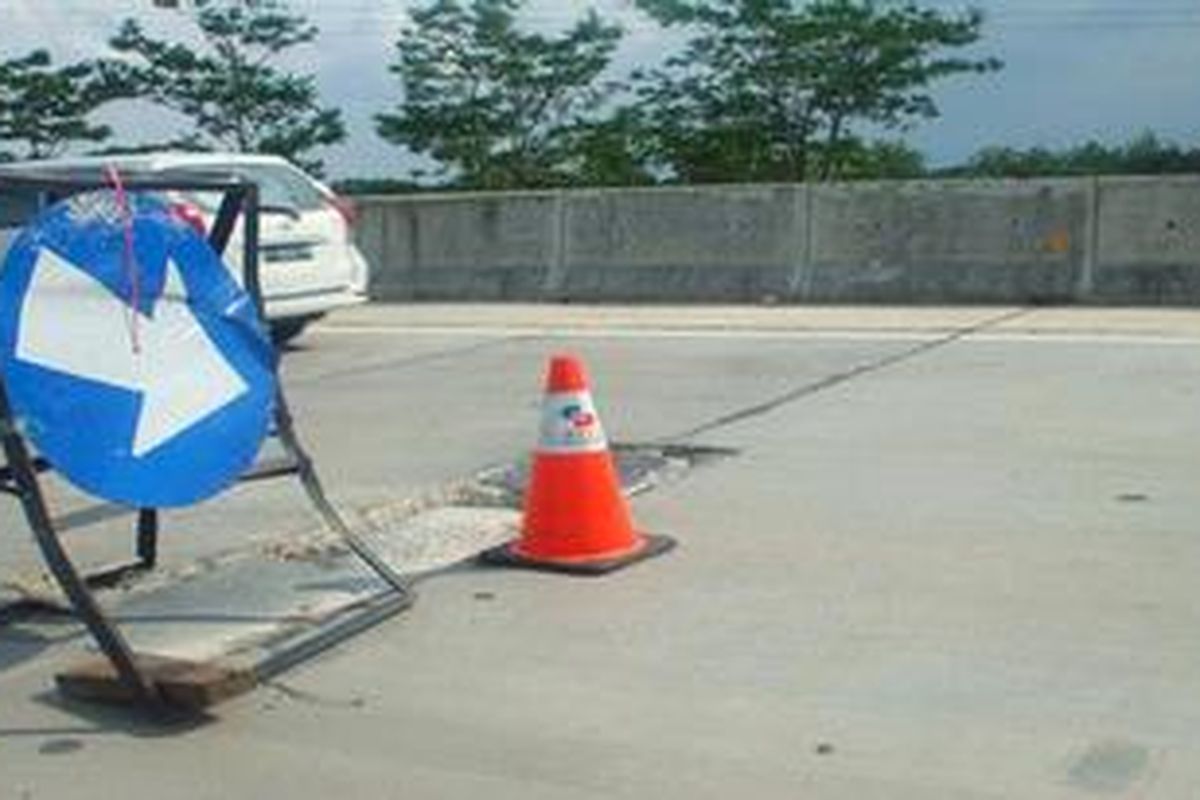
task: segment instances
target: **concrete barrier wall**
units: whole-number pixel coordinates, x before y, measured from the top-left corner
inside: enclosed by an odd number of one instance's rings
[[[558,258],[559,198],[551,194],[521,194],[430,197],[419,202],[374,201],[361,203],[358,242],[372,266],[371,295],[388,299],[506,300],[540,298],[548,272]]]
[[[1162,178],[1096,178],[1018,181],[926,181],[801,185],[768,185],[363,197],[358,240],[373,266],[372,295],[380,299],[765,302],[1057,302],[1200,305],[1200,176]]]
[[[751,186],[724,188],[720,193],[710,189],[678,188],[617,192],[570,193],[564,196],[565,235],[562,272],[551,289],[557,297],[584,300],[756,300],[764,296],[786,294],[803,233],[796,204],[804,199],[793,187]]]
[[[815,186],[812,195],[812,261],[801,296],[815,300],[850,301],[1018,302],[1061,299],[1073,296],[1082,274],[1087,210],[1086,192],[1076,184],[1056,180],[1012,184],[992,182],[913,182],[865,185]]]
[[[1200,304],[1200,176],[1162,178],[1104,179],[1096,183],[1097,255],[1089,296],[1101,302],[1119,303],[1131,300],[1159,304]]]

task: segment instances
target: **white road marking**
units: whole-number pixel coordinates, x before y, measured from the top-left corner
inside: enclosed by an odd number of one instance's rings
[[[484,338],[507,337],[605,339],[651,339],[668,340],[707,339],[799,341],[811,340],[920,342],[939,339],[956,332],[954,328],[915,330],[855,330],[704,328],[597,327],[503,326],[444,326],[338,325],[317,325],[313,330],[323,335],[366,336],[423,336]],[[1200,336],[1090,332],[1030,331],[1001,331],[978,331],[964,336],[961,342],[1033,344],[1037,343],[1138,346],[1200,347]]]

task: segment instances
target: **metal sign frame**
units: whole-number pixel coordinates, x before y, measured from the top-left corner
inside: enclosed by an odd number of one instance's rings
[[[60,529],[74,526],[52,516],[40,483],[40,475],[55,468],[47,459],[35,454],[16,424],[4,380],[0,374],[0,434],[5,462],[0,465],[0,491],[17,497],[45,564],[70,602],[72,608],[111,665],[123,690],[139,705],[156,709],[166,701],[122,634],[98,603],[91,589],[112,583],[133,571],[153,569],[157,561],[159,528],[158,509],[136,509],[135,546],[136,560],[89,575],[82,574],[73,563],[60,537]],[[296,476],[323,522],[393,590],[388,599],[369,608],[370,619],[347,619],[316,639],[305,642],[293,652],[283,649],[257,669],[260,681],[388,616],[408,608],[414,599],[408,582],[355,534],[327,497],[312,460],[298,438],[276,368],[277,389],[272,430],[286,453],[283,457],[255,463],[239,480],[250,481]],[[239,216],[243,219],[243,284],[261,319],[265,319],[259,272],[260,201],[257,183],[219,172],[189,173],[130,173],[123,185],[128,192],[214,192],[223,196],[207,239],[219,255],[227,249]],[[0,188],[11,187],[55,200],[80,193],[112,188],[103,176],[39,174],[32,170],[22,174],[0,173]],[[76,524],[99,521],[89,517]]]

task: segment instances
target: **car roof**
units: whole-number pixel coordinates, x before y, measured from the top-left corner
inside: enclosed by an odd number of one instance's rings
[[[0,164],[0,173],[44,172],[54,172],[97,169],[112,165],[120,169],[139,171],[150,171],[194,167],[224,167],[240,165],[287,165],[287,161],[279,156],[230,152],[211,152],[161,151],[156,153],[63,158],[47,160],[7,162]]]

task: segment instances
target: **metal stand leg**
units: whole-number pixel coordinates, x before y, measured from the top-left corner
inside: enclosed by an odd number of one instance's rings
[[[3,448],[24,512],[48,567],[84,624],[116,671],[121,682],[138,704],[149,707],[158,705],[155,691],[139,670],[127,642],[103,613],[80,574],[67,555],[54,529],[25,443],[14,427],[6,391],[0,384],[0,423],[3,427]]]
[[[294,462],[305,491],[327,525],[337,533],[354,553],[362,560],[407,603],[411,603],[413,594],[408,582],[373,551],[366,542],[354,533],[329,501],[309,456],[300,443],[295,433],[293,421],[281,386],[276,393],[275,421],[276,433],[289,456]],[[243,270],[244,284],[262,318],[266,318],[259,272],[259,188],[255,183],[248,186],[240,204],[244,222],[243,237]],[[214,244],[222,246],[228,231],[214,229]],[[222,207],[222,215],[233,210],[232,202],[228,209]]]
[[[342,538],[346,545],[401,597],[407,606],[414,600],[411,584],[375,553],[363,539],[354,533],[329,500],[324,490],[311,459],[300,443],[294,429],[293,421],[281,389],[276,397],[276,428],[279,439],[288,454],[295,462],[300,480],[307,494],[325,523]]]
[[[157,509],[145,508],[138,510],[136,533],[136,552],[141,568],[146,569],[152,569],[156,566],[157,560],[159,521]]]

